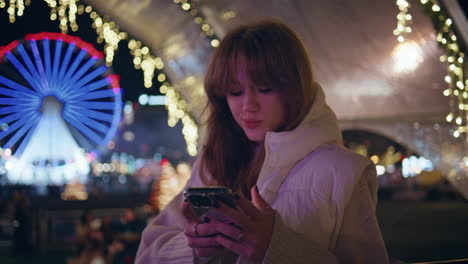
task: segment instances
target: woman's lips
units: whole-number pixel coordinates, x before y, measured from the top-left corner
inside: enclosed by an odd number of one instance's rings
[[[253,129],[258,127],[259,125],[260,127],[261,121],[259,120],[243,120],[244,125],[246,128]]]

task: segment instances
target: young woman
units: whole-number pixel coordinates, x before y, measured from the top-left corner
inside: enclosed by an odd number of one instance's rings
[[[209,218],[202,222],[198,221],[180,193],[144,231],[137,257],[136,263],[303,263],[388,263],[388,259],[375,214],[376,200],[376,171],[371,161],[344,148],[335,115],[325,102],[325,96],[320,86],[314,81],[308,56],[301,42],[293,31],[283,24],[273,21],[264,21],[234,29],[226,35],[214,53],[205,78],[205,88],[208,99],[209,117],[207,123],[207,135],[201,156],[194,165],[193,174],[187,186],[226,186],[237,193],[237,209],[232,209],[221,202],[214,204],[212,211],[227,217],[232,223],[228,224]]]

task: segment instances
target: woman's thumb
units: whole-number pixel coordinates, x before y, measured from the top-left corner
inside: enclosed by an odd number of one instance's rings
[[[260,211],[263,213],[273,213],[274,211],[269,205],[261,196],[259,192],[258,188],[256,185],[251,188],[251,192],[252,202],[255,207]]]

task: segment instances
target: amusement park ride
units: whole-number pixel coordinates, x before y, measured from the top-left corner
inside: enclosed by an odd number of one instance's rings
[[[12,42],[6,46],[0,48],[0,144],[5,161],[5,167],[8,171],[8,182],[27,184],[63,184],[73,180],[85,181],[90,169],[89,164],[114,136],[121,118],[122,99],[118,76],[111,73],[104,63],[104,54],[96,50],[91,44],[84,42],[80,38],[59,33],[40,33],[26,35],[23,40]]]

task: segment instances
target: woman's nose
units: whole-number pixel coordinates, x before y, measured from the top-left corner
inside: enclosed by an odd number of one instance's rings
[[[258,111],[260,106],[259,101],[258,94],[250,89],[247,89],[247,90],[243,99],[243,111],[247,112]]]

